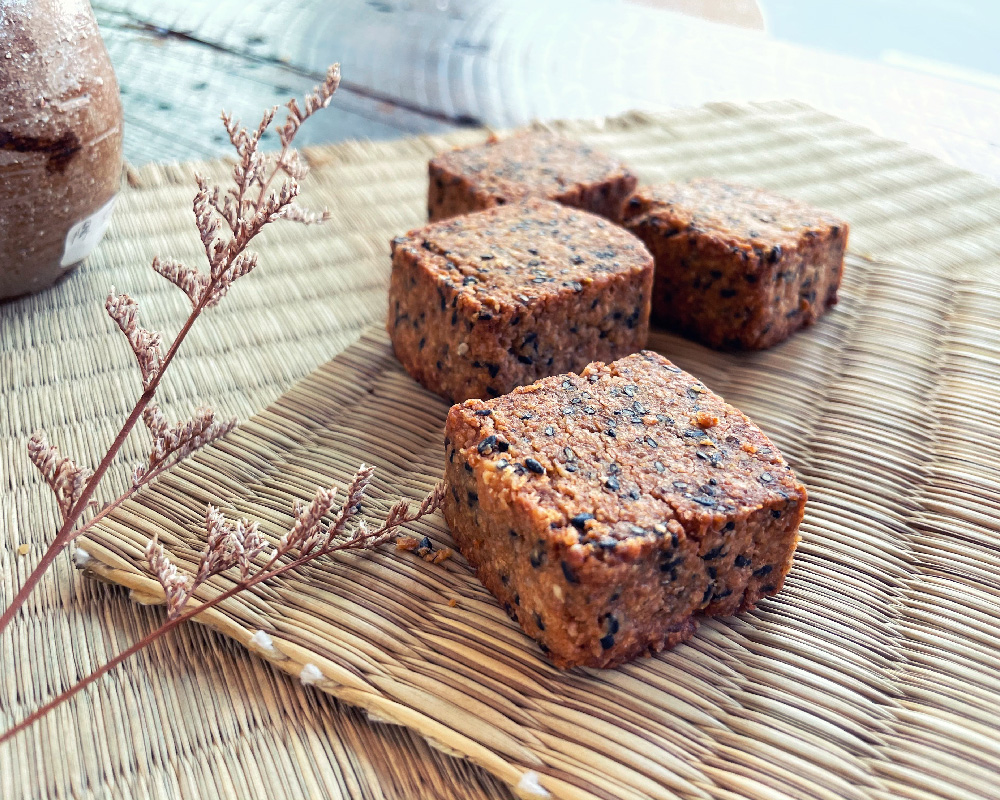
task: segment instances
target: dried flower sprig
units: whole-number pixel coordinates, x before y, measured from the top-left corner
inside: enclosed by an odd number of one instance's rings
[[[44,433],[36,432],[30,439],[28,445],[29,458],[39,471],[55,495],[62,517],[66,518],[82,494],[91,474],[89,470],[77,466],[70,457],[60,455],[58,449],[47,442]]]
[[[374,468],[361,465],[348,487],[339,509],[330,523],[323,522],[334,512],[338,490],[334,487],[320,489],[310,504],[295,503],[293,509],[294,523],[272,548],[260,534],[257,525],[246,520],[228,520],[215,508],[209,505],[205,517],[206,545],[193,576],[182,574],[155,537],[147,545],[146,558],[151,573],[163,589],[168,617],[163,624],[88,676],[61,693],[0,736],[1,745],[133,655],[176,627],[239,593],[321,557],[344,551],[370,550],[397,536],[400,528],[436,511],[444,499],[445,486],[441,482],[424,498],[415,512],[406,501],[399,501],[390,510],[383,524],[373,530],[361,519],[351,528],[350,523],[359,513],[364,494],[373,476]],[[239,568],[239,578],[232,587],[199,604],[190,607],[199,587],[210,579],[234,568]],[[254,562],[261,558],[265,562],[254,571]]]
[[[208,261],[208,273],[171,260],[153,259],[153,269],[185,293],[193,309],[164,353],[161,334],[138,325],[138,304],[126,294],[117,294],[113,287],[105,302],[106,311],[128,340],[140,370],[143,390],[120,430],[93,472],[62,455],[38,433],[29,441],[29,455],[56,496],[63,521],[55,537],[0,618],[0,633],[4,630],[58,555],[73,539],[89,529],[171,465],[233,429],[236,421],[216,422],[213,412],[201,408],[189,421],[170,427],[154,403],[154,395],[167,369],[202,311],[220,302],[234,282],[255,269],[259,256],[246,249],[265,226],[279,219],[309,223],[327,220],[329,213],[311,214],[294,205],[306,167],[291,147],[296,133],[311,115],[328,105],[340,82],[339,65],[333,65],[320,85],[306,97],[302,109],[294,99],[287,104],[288,114],[278,133],[282,148],[277,156],[261,153],[260,143],[278,108],[267,109],[255,130],[249,132],[225,112],[221,118],[237,154],[232,186],[225,191],[199,175],[193,206],[196,226]],[[93,495],[129,435],[141,418],[154,437],[148,463],[135,469],[129,489],[81,525],[80,520],[92,503]]]

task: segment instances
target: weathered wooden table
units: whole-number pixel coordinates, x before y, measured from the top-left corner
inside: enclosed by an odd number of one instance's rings
[[[344,82],[335,102],[337,113],[323,116],[304,131],[304,144],[362,137],[378,139],[480,124],[507,128],[537,118],[580,118],[617,114],[631,109],[662,110],[711,102],[794,98],[965,167],[1000,180],[1000,90],[779,42],[746,25],[760,24],[753,3],[720,2],[567,0],[288,0],[278,3],[255,0],[95,0],[94,6],[120,80],[126,115],[126,157],[134,163],[225,155],[228,145],[215,116],[222,106],[250,118],[262,107],[308,89],[333,60],[342,63]],[[689,8],[736,23],[724,25],[663,10],[663,6]]]

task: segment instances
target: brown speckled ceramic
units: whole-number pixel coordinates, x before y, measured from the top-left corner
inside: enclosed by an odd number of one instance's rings
[[[122,112],[117,82],[88,0],[0,0],[0,300],[46,288],[77,264],[96,246],[105,229],[121,174]]]

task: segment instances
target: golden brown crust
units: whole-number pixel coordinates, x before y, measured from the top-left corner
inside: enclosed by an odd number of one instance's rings
[[[612,360],[646,345],[652,279],[652,259],[637,238],[601,218],[545,200],[531,200],[522,204],[498,208],[435,223],[393,240],[393,259],[387,326],[397,357],[415,380],[449,400],[498,396],[544,376],[579,369],[595,359]]]
[[[448,151],[432,159],[429,164],[428,216],[432,222],[465,213],[513,203],[531,197],[542,197],[597,214],[616,221],[620,220],[624,202],[636,187],[637,180],[621,162],[580,143],[547,133],[527,131],[501,140],[493,138],[481,145]]]
[[[800,328],[813,324],[825,311],[836,304],[848,234],[848,225],[830,214],[768,192],[709,179],[698,179],[688,183],[643,187],[628,201],[623,224],[647,244],[656,262],[653,307],[653,319],[711,346],[728,349],[761,349],[775,345]]]
[[[694,614],[732,614],[779,590],[790,565],[807,494],[766,436],[744,415],[659,355],[644,351],[610,364],[592,364],[581,373],[549,378],[491,401],[472,400],[451,408],[446,427],[446,518],[457,544],[484,583],[558,666],[614,666],[645,652],[672,646],[694,632]]]

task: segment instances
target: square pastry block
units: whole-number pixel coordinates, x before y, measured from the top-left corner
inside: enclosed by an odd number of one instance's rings
[[[446,519],[457,545],[486,587],[558,666],[609,667],[683,641],[694,632],[696,614],[728,615],[752,607],[757,600],[778,591],[791,564],[807,493],[767,437],[743,414],[661,356],[645,351],[609,364],[594,363],[578,374],[551,377],[488,402],[474,400],[452,407],[446,424]]]
[[[393,240],[387,328],[398,358],[412,376],[430,390],[453,402],[473,398],[495,397],[549,375],[578,370],[595,360],[612,360],[642,348],[647,340],[653,261],[640,240],[602,218],[546,200],[533,200],[437,222]]]

